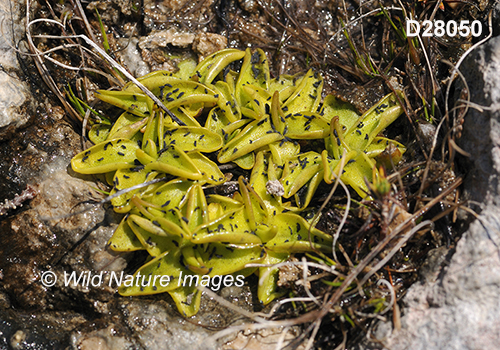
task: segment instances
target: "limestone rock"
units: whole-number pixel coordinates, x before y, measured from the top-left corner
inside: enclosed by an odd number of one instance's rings
[[[26,108],[31,106],[32,102],[28,85],[22,81],[20,67],[16,55],[16,43],[21,39],[24,34],[24,25],[19,8],[23,6],[22,3],[5,0],[0,0],[0,18],[2,22],[2,34],[0,37],[0,67],[2,67],[0,74],[0,140],[10,137],[15,130],[25,125],[29,119],[29,115],[25,112]]]
[[[401,331],[393,331],[390,323],[381,323],[376,328],[373,335],[382,342],[363,344],[365,349],[385,349],[440,350],[497,349],[500,342],[500,183],[500,36],[491,39],[468,57],[461,68],[471,91],[471,101],[479,105],[490,107],[481,112],[471,108],[465,120],[460,146],[472,155],[463,166],[470,170],[464,180],[467,197],[480,203],[481,215],[470,226],[468,230],[459,241],[451,258],[433,260],[447,263],[435,265],[433,274],[438,278],[427,278],[411,287],[404,300],[402,327]]]

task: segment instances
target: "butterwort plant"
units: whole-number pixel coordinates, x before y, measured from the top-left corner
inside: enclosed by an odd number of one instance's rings
[[[277,287],[278,270],[270,265],[286,261],[292,254],[316,251],[332,253],[332,237],[314,227],[311,215],[304,215],[321,181],[332,183],[338,176],[363,198],[367,197],[366,179],[370,182],[379,175],[376,164],[388,156],[393,164],[398,163],[406,148],[402,145],[379,134],[403,112],[395,95],[388,95],[360,117],[350,104],[329,95],[322,99],[323,78],[311,69],[304,74],[271,78],[267,58],[263,51],[227,49],[212,54],[196,66],[188,61],[180,63],[178,72],[157,71],[137,79],[163,103],[165,108],[160,108],[134,84],[129,83],[119,91],[96,90],[97,98],[125,110],[113,124],[95,124],[89,132],[89,138],[95,145],[75,156],[71,162],[73,171],[84,174],[103,174],[110,185],[114,210],[125,215],[109,242],[110,249],[121,252],[146,250],[150,259],[135,273],[144,276],[169,276],[169,283],[121,285],[118,290],[121,295],[134,296],[168,292],[181,313],[189,318],[199,310],[202,288],[214,277],[233,276],[234,280],[255,273],[259,275],[258,298],[264,305],[283,294]],[[238,187],[230,197],[214,194],[213,188],[229,180],[219,166],[230,162],[239,168]],[[140,184],[148,185],[122,193],[127,189]],[[263,267],[246,267],[251,263],[259,263]],[[197,283],[184,283],[187,277]]]

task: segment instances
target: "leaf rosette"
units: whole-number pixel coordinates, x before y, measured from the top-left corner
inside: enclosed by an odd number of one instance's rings
[[[215,53],[197,65],[193,71],[189,71],[190,64],[183,64],[177,73],[159,71],[137,79],[161,101],[169,112],[159,107],[135,85],[129,83],[119,91],[97,90],[96,97],[125,111],[112,125],[95,124],[88,135],[95,145],[75,156],[70,163],[74,171],[84,174],[103,174],[112,188],[114,210],[125,215],[108,244],[112,250],[124,252],[146,250],[151,257],[135,274],[143,276],[170,276],[170,282],[166,287],[158,283],[120,286],[119,293],[123,295],[142,295],[166,292],[171,295],[181,313],[188,317],[199,311],[201,291],[196,286],[180,284],[187,275],[201,282],[215,276],[259,273],[258,298],[266,305],[281,294],[276,285],[278,270],[272,267],[248,268],[249,263],[274,264],[285,261],[294,253],[315,251],[332,252],[332,238],[299,214],[309,205],[320,182],[332,183],[338,176],[364,198],[368,192],[365,180],[371,181],[378,176],[375,166],[378,158],[390,148],[390,161],[396,165],[405,151],[404,145],[378,135],[401,114],[402,109],[395,94],[388,95],[360,117],[352,106],[329,95],[322,101],[323,78],[310,69],[306,74],[271,78],[267,58],[263,51],[227,49]],[[228,181],[218,166],[229,161],[250,172],[249,177],[239,176],[238,189],[231,198],[207,193],[207,189]],[[230,69],[232,63],[243,59],[239,73]],[[316,150],[308,149],[308,140],[315,140]],[[317,151],[317,144],[324,144],[322,152]]]

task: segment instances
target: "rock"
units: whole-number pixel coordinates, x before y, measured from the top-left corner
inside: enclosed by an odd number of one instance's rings
[[[135,77],[140,77],[149,73],[150,73],[150,68],[143,60],[138,48],[139,39],[134,37],[135,38],[123,38],[119,41],[122,47],[126,48],[119,54],[124,64]]]
[[[128,16],[132,15],[133,12],[138,11],[134,7],[133,2],[125,0],[107,1],[97,0],[99,1],[93,1],[87,5],[87,10],[93,11],[98,10],[100,15],[104,22],[109,22],[110,20],[117,24],[118,19],[121,14]]]
[[[227,38],[218,34],[210,33],[198,33],[195,38],[192,46],[194,51],[198,53],[200,62],[211,54],[218,51],[227,48]]]
[[[64,217],[76,210],[82,209],[81,203],[90,199],[99,198],[100,194],[91,188],[93,184],[70,176],[67,171],[68,158],[55,158],[40,176],[45,179],[37,184],[38,193],[31,203],[32,208],[1,222],[1,230],[4,234],[0,236],[0,267],[4,276],[3,287],[11,296],[16,304],[27,308],[56,307],[48,290],[40,282],[42,273],[64,263],[70,266],[69,272],[81,269],[89,270],[103,265],[102,261],[111,260],[101,252],[113,231],[114,225],[104,230],[106,226],[104,208],[95,206],[87,212],[69,217]],[[62,283],[63,278],[61,274],[58,279]]]
[[[192,44],[195,38],[194,34],[184,31],[178,30],[172,27],[167,30],[163,30],[153,31],[146,37],[141,38],[139,42],[139,47],[144,50],[145,49],[154,49],[160,47],[166,47],[170,44],[174,46],[182,47],[186,47]]]
[[[205,23],[214,16],[212,9],[212,5],[215,0],[210,0],[198,2],[194,2],[190,0],[144,0],[142,7],[144,15],[144,24],[151,29],[165,29],[170,27],[172,22],[177,22],[182,23],[183,27],[188,26],[192,28],[202,26],[201,23]]]
[[[96,330],[74,332],[71,337],[72,347],[80,349],[87,345],[89,349],[106,348],[119,350],[131,348],[138,348],[147,350],[164,349],[174,350],[193,349],[217,349],[221,346],[213,342],[207,344],[206,340],[213,332],[209,329],[223,329],[231,324],[241,323],[241,317],[233,311],[222,306],[203,293],[200,312],[189,320],[182,317],[177,311],[176,307],[167,295],[161,294],[152,296],[139,298],[122,298],[112,307],[111,312],[114,323]],[[235,305],[246,310],[251,309],[252,301],[252,295],[247,285],[241,288],[233,286],[221,290],[220,295]],[[168,340],[168,348],[164,345]]]
[[[137,46],[140,48],[141,58],[140,62],[152,71],[159,70],[176,71],[175,63],[170,58],[171,53],[170,47],[176,47],[185,48],[192,45],[195,39],[195,34],[187,30],[178,29],[174,27],[171,27],[167,30],[154,30],[147,36],[140,38]],[[144,71],[144,67],[140,67],[139,72],[136,69],[136,73],[142,73]]]
[[[52,312],[51,314],[40,312],[33,314],[22,312],[16,312],[12,309],[6,310],[0,307],[0,349],[32,349],[43,350],[66,349],[69,342],[69,335],[73,329],[81,329],[87,321],[82,317],[74,313],[69,312],[59,313]]]
[[[165,303],[160,301],[153,303],[143,299],[139,299],[123,303],[123,312],[125,316],[125,322],[135,336],[135,337],[144,349],[159,349],[164,348],[164,344],[167,338],[169,343],[168,348],[174,350],[180,349],[195,348],[196,344],[201,344],[210,333],[206,330],[181,318],[180,315],[176,314],[171,306]]]
[[[267,328],[256,331],[252,330],[238,333],[236,337],[223,345],[221,349],[226,350],[234,350],[238,349],[253,350],[276,350],[276,344],[282,343],[282,345],[292,343],[294,339],[300,336],[301,332],[300,327],[291,327],[286,329],[278,328]],[[295,349],[300,350],[304,350],[306,347],[302,344]]]
[[[90,333],[80,332],[75,332],[72,334],[70,342],[73,349],[90,350],[117,350],[138,348],[137,344],[129,339],[126,335],[119,334],[115,325],[109,325],[105,328],[101,329],[88,332]]]
[[[465,161],[464,168],[470,169],[464,181],[465,196],[480,203],[482,211],[478,219],[474,221],[458,243],[451,258],[431,258],[435,261],[434,270],[423,281],[412,286],[404,299],[403,316],[401,320],[402,327],[400,331],[392,331],[392,325],[387,323],[379,324],[373,335],[384,343],[384,348],[390,349],[435,350],[497,349],[500,342],[500,184],[500,36],[491,39],[468,57],[461,68],[471,90],[471,101],[482,106],[491,106],[482,112],[470,108],[464,124],[463,133],[459,145],[472,156]],[[362,348],[379,349],[380,343],[367,343]],[[448,262],[446,269],[441,265],[442,260]]]
[[[25,125],[29,120],[29,115],[26,110],[32,108],[32,103],[31,96],[28,85],[22,82],[22,73],[17,59],[15,50],[16,44],[24,35],[24,18],[21,14],[20,8],[24,6],[22,3],[5,0],[0,0],[0,19],[2,23],[2,34],[0,37],[0,67],[2,67],[0,74],[0,141],[6,138],[10,138],[15,130]]]

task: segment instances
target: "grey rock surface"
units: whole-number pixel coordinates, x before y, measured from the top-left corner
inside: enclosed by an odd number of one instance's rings
[[[380,323],[372,335],[382,343],[369,343],[365,348],[376,349],[449,350],[498,349],[500,342],[500,190],[499,182],[500,164],[500,36],[491,39],[468,57],[461,68],[471,92],[471,102],[487,107],[481,112],[472,108],[466,117],[460,146],[472,156],[466,160],[465,167],[470,170],[465,179],[465,196],[481,204],[481,213],[478,219],[473,222],[458,243],[446,267],[439,264],[434,266],[434,273],[437,278],[427,278],[411,287],[404,300],[403,316],[401,320],[402,329],[398,331],[392,330],[392,324]]]
[[[2,33],[0,36],[0,68],[0,93],[3,97],[0,101],[0,140],[2,140],[16,129],[26,124],[29,120],[29,116],[25,111],[26,107],[32,104],[31,97],[27,84],[22,82],[19,64],[16,55],[15,45],[21,39],[24,32],[24,26],[20,8],[24,5],[20,2],[5,0],[0,0],[0,17]]]

